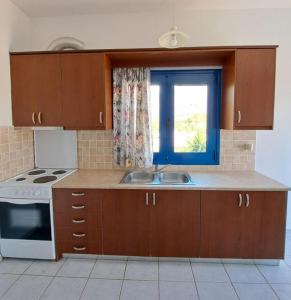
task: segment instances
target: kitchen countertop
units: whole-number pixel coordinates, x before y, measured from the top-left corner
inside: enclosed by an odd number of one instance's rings
[[[87,189],[167,189],[180,190],[178,189],[189,190],[237,190],[241,191],[245,190],[250,191],[286,191],[291,190],[291,188],[259,173],[254,171],[232,171],[210,172],[187,172],[191,175],[194,185],[156,185],[134,184],[119,184],[126,171],[114,170],[87,170],[83,169],[77,171],[54,184],[52,188],[64,188]]]

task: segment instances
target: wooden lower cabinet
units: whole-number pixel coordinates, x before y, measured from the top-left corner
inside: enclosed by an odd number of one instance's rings
[[[155,191],[155,204],[151,209],[151,256],[170,257],[199,257],[200,233],[200,191],[158,190],[160,191]]]
[[[284,257],[285,239],[286,223],[285,225],[287,205],[287,193],[283,192],[251,192],[249,193],[244,193],[245,197],[248,195],[250,204],[247,208],[245,207],[243,215],[243,231],[241,251],[241,258],[255,258],[266,259],[270,258],[279,259]]]
[[[207,258],[229,258],[240,257],[242,233],[243,228],[242,225],[242,210],[239,206],[239,193],[235,192],[201,191],[201,237],[200,256]]]
[[[101,254],[102,250],[101,209],[101,203],[102,193],[101,191],[86,189],[82,190],[70,189],[54,189],[53,194],[54,217],[56,248],[56,254],[57,260],[64,253],[97,254]]]
[[[109,190],[103,192],[102,211],[103,246],[103,254],[110,255],[121,255],[144,256],[149,255],[150,222],[150,206],[146,204],[145,191],[139,190]]]
[[[145,256],[173,256],[177,257],[198,256],[199,252],[200,234],[200,192],[193,191],[175,191],[129,190],[106,191],[103,197],[102,213],[103,235],[103,254]]]
[[[200,256],[208,258],[241,258],[264,259],[278,259],[284,257],[285,228],[287,192],[236,192],[214,191],[202,191],[201,196],[201,241]]]
[[[284,257],[285,227],[287,196],[287,192],[276,192],[202,191],[168,190],[139,190],[135,189],[113,190],[91,190],[55,189],[53,195],[57,258],[64,253],[81,253],[134,256],[186,257],[224,258],[280,259]]]

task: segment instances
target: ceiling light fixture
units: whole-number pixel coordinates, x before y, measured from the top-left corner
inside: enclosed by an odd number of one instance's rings
[[[168,48],[177,48],[182,47],[186,45],[188,40],[189,40],[189,36],[185,33],[178,30],[177,26],[174,25],[171,29],[171,30],[162,35],[159,39],[159,44],[161,47]]]
[[[189,39],[189,35],[181,31],[179,31],[177,26],[173,25],[169,32],[167,32],[160,36],[159,40],[159,44],[161,47],[173,49],[176,48],[184,47],[187,43]],[[172,4],[173,24],[175,24],[175,15],[174,0],[172,2]]]

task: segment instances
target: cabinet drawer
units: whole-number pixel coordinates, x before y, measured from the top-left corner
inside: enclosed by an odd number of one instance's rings
[[[99,254],[100,252],[100,247],[99,243],[85,242],[87,241],[82,242],[72,241],[62,241],[64,242],[57,243],[57,252],[60,253],[70,253],[89,254]]]
[[[89,211],[93,213],[97,213],[101,206],[100,203],[99,198],[101,199],[101,196],[99,197],[99,192],[95,190],[96,191],[84,189],[80,190],[76,189],[54,189],[53,193],[53,197],[54,211],[58,213],[68,212],[70,210],[76,210]]]
[[[83,227],[90,228],[98,228],[98,217],[97,215],[78,213],[69,214],[62,213],[58,213],[60,214],[55,214],[55,226],[58,231],[58,228],[66,227],[70,227],[78,229],[79,228],[85,228]]]
[[[56,235],[56,240],[61,241],[72,241],[81,242],[88,241],[96,243],[99,239],[100,241],[100,236],[98,234],[98,228],[96,227],[92,227],[88,228],[88,226],[83,224],[78,225],[80,226],[65,227],[57,228]]]

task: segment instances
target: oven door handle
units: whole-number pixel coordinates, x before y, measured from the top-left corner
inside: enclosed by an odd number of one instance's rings
[[[41,200],[23,199],[0,199],[0,203],[9,203],[18,205],[22,205],[39,204],[49,204],[49,200]]]

